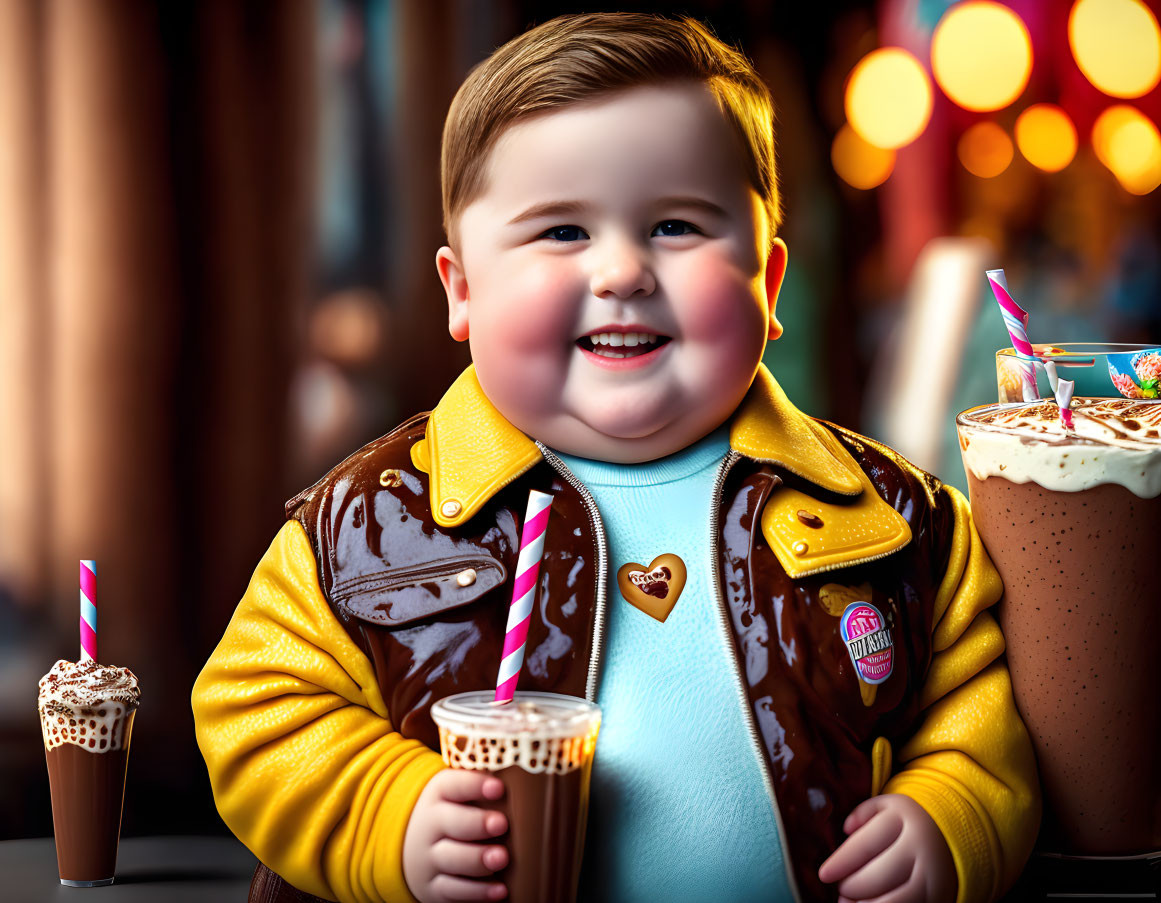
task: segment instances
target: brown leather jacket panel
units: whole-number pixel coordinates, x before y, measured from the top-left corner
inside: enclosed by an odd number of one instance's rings
[[[720,563],[735,647],[775,791],[799,885],[808,899],[834,899],[835,891],[817,880],[817,867],[846,838],[840,826],[851,810],[872,794],[871,748],[880,735],[891,742],[909,735],[919,715],[918,698],[931,660],[932,604],[946,567],[954,515],[946,499],[934,494],[935,507],[928,500],[938,483],[927,474],[902,466],[866,443],[833,428],[870,478],[880,496],[906,517],[914,538],[906,548],[872,563],[791,579],[766,543],[757,521],[769,496],[784,484],[807,492],[807,484],[790,473],[743,460],[730,475],[723,494]],[[840,632],[840,611],[825,605],[833,595],[841,604],[852,598],[870,602],[883,614],[895,640],[892,675],[866,700]]]
[[[870,479],[879,495],[906,518],[914,536],[907,547],[870,563],[792,579],[766,543],[759,522],[764,505],[783,485],[818,496],[827,492],[778,467],[732,453],[718,508],[718,581],[751,722],[775,794],[798,887],[806,899],[835,899],[835,890],[817,881],[817,866],[843,839],[841,824],[852,808],[872,794],[871,751],[876,739],[906,736],[919,715],[918,696],[931,660],[932,605],[948,560],[954,515],[936,480],[829,424]],[[591,500],[545,460],[501,490],[461,528],[441,529],[431,515],[427,475],[412,462],[410,447],[424,436],[426,415],[420,415],[362,450],[286,505],[313,542],[322,590],[341,623],[371,659],[393,724],[403,734],[438,748],[438,736],[429,714],[430,703],[454,692],[494,687],[512,591],[520,525],[530,488],[554,494],[520,687],[593,697],[599,665],[603,596],[600,580],[601,531],[590,510]],[[839,629],[843,604],[853,600],[871,602],[883,615],[894,637],[894,667],[887,681],[871,688],[859,682]]]
[[[423,414],[362,449],[320,482],[286,504],[289,512],[301,522],[314,546],[322,590],[339,620],[372,661],[395,729],[438,750],[438,735],[428,712],[433,701],[458,691],[493,687],[500,661],[518,554],[519,529],[530,488],[554,494],[553,515],[548,524],[538,592],[521,679],[521,688],[584,696],[593,646],[598,543],[582,494],[543,462],[495,496],[463,529],[445,530],[433,523],[425,475],[410,462],[409,447],[423,436]]]

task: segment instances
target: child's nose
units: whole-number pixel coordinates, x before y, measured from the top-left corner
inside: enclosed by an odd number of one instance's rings
[[[627,298],[639,295],[649,296],[656,290],[656,280],[651,266],[644,253],[626,243],[618,243],[601,249],[596,256],[596,262],[591,275],[590,290],[596,298]]]

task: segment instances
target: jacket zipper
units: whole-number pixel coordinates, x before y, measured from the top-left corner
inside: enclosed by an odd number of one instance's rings
[[[721,527],[719,513],[725,481],[734,464],[741,458],[741,454],[731,449],[723,459],[716,474],[711,497],[710,521],[711,539],[711,571],[712,586],[726,649],[732,663],[744,721],[750,736],[753,749],[758,759],[765,786],[774,812],[782,853],[783,869],[794,900],[801,903],[802,897],[798,886],[788,845],[786,832],[778,804],[773,780],[755,721],[742,673],[742,669],[733,643],[729,612],[722,585],[720,572],[719,537]]]
[[[591,518],[597,539],[597,580],[593,638],[585,692],[586,699],[592,702],[596,701],[601,659],[605,643],[606,603],[606,592],[608,569],[608,550],[606,534],[596,505],[590,493],[581,481],[573,475],[562,460],[537,440],[536,444],[547,462],[555,469],[562,478],[578,491]]]

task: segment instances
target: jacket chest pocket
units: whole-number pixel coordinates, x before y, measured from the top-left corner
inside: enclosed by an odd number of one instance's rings
[[[450,558],[394,568],[361,576],[335,584],[330,592],[337,605],[360,620],[387,628],[401,627],[466,606],[505,582],[508,573],[502,563],[488,556],[476,555]]]
[[[500,659],[493,621],[498,623],[501,639],[506,609],[498,605],[484,612],[475,604],[505,582],[508,573],[502,563],[484,554],[451,557],[374,572],[334,584],[331,591],[336,606],[361,623],[359,634],[372,663],[393,726],[406,737],[420,740],[432,749],[439,749],[438,735],[428,712],[431,702],[464,689],[487,688]]]

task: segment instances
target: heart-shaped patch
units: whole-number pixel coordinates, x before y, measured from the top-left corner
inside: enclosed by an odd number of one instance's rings
[[[685,585],[687,573],[686,567],[681,558],[673,554],[663,554],[656,557],[647,567],[637,563],[627,563],[619,569],[617,577],[620,590],[624,598],[631,604],[660,622],[664,622],[676,603]]]

